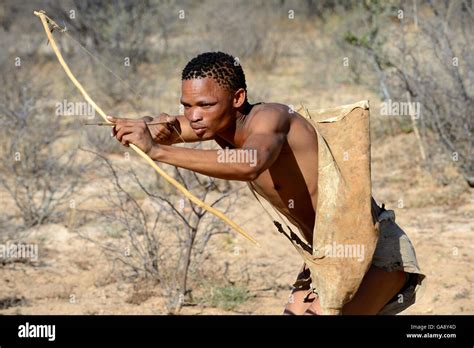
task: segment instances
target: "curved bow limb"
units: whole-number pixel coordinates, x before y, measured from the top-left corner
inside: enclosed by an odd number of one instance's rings
[[[191,193],[182,185],[158,166],[150,157],[139,148],[133,144],[130,144],[130,147],[149,164],[169,183],[175,187],[187,198],[195,204],[204,209],[218,218],[234,229],[237,232],[256,245],[260,246],[258,242],[233,221],[227,217],[221,212],[202,201],[196,197]],[[54,28],[61,28],[52,19],[47,16],[45,12],[42,10],[40,11],[34,11],[34,14],[40,18],[49,41],[57,57],[59,62],[72,82],[78,89],[87,101],[103,119],[107,123],[111,123],[107,118],[106,114],[93,100],[85,90],[81,84],[76,78],[65,61],[55,41],[49,26],[50,22]]]

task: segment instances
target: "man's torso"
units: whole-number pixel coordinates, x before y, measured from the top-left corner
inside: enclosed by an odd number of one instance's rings
[[[234,140],[235,148],[241,148],[244,143],[254,117],[265,117],[261,111],[274,113],[289,123],[289,129],[283,146],[276,160],[268,169],[261,173],[257,179],[251,182],[254,189],[295,225],[297,226],[308,243],[312,243],[312,238],[317,198],[318,149],[316,132],[310,123],[302,116],[285,105],[273,103],[254,106],[242,125],[237,123]],[[234,147],[223,139],[215,138],[216,142],[222,147]]]

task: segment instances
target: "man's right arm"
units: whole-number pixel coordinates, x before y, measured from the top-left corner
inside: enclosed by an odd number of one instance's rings
[[[149,124],[148,127],[154,141],[159,144],[168,145],[179,143],[184,143],[202,141],[202,139],[197,136],[191,127],[188,120],[182,115],[171,116],[162,112],[159,116],[153,117],[148,116],[144,118],[147,123],[168,122],[168,124]]]

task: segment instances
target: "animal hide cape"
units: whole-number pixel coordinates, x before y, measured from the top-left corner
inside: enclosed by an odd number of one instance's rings
[[[297,243],[293,243],[311,271],[312,282],[311,286],[318,293],[321,306],[325,314],[341,314],[343,305],[351,300],[357,291],[364,276],[371,264],[378,237],[378,222],[374,221],[371,209],[371,173],[369,104],[367,99],[353,104],[307,113],[306,117],[316,130],[318,139],[318,196],[311,252]]]

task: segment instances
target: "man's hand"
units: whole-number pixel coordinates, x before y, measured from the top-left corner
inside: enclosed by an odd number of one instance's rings
[[[153,141],[150,131],[144,119],[131,119],[119,118],[108,116],[107,119],[116,125],[112,128],[112,136],[115,136],[123,145],[128,147],[130,143],[138,147],[147,154],[152,150],[153,146],[156,146]]]
[[[181,128],[180,123],[176,116],[171,116],[165,113],[162,113],[158,116],[153,118],[149,116],[145,117],[144,118],[147,124],[153,140],[158,144],[171,145],[181,132]],[[164,124],[149,124],[156,122],[168,122]]]

